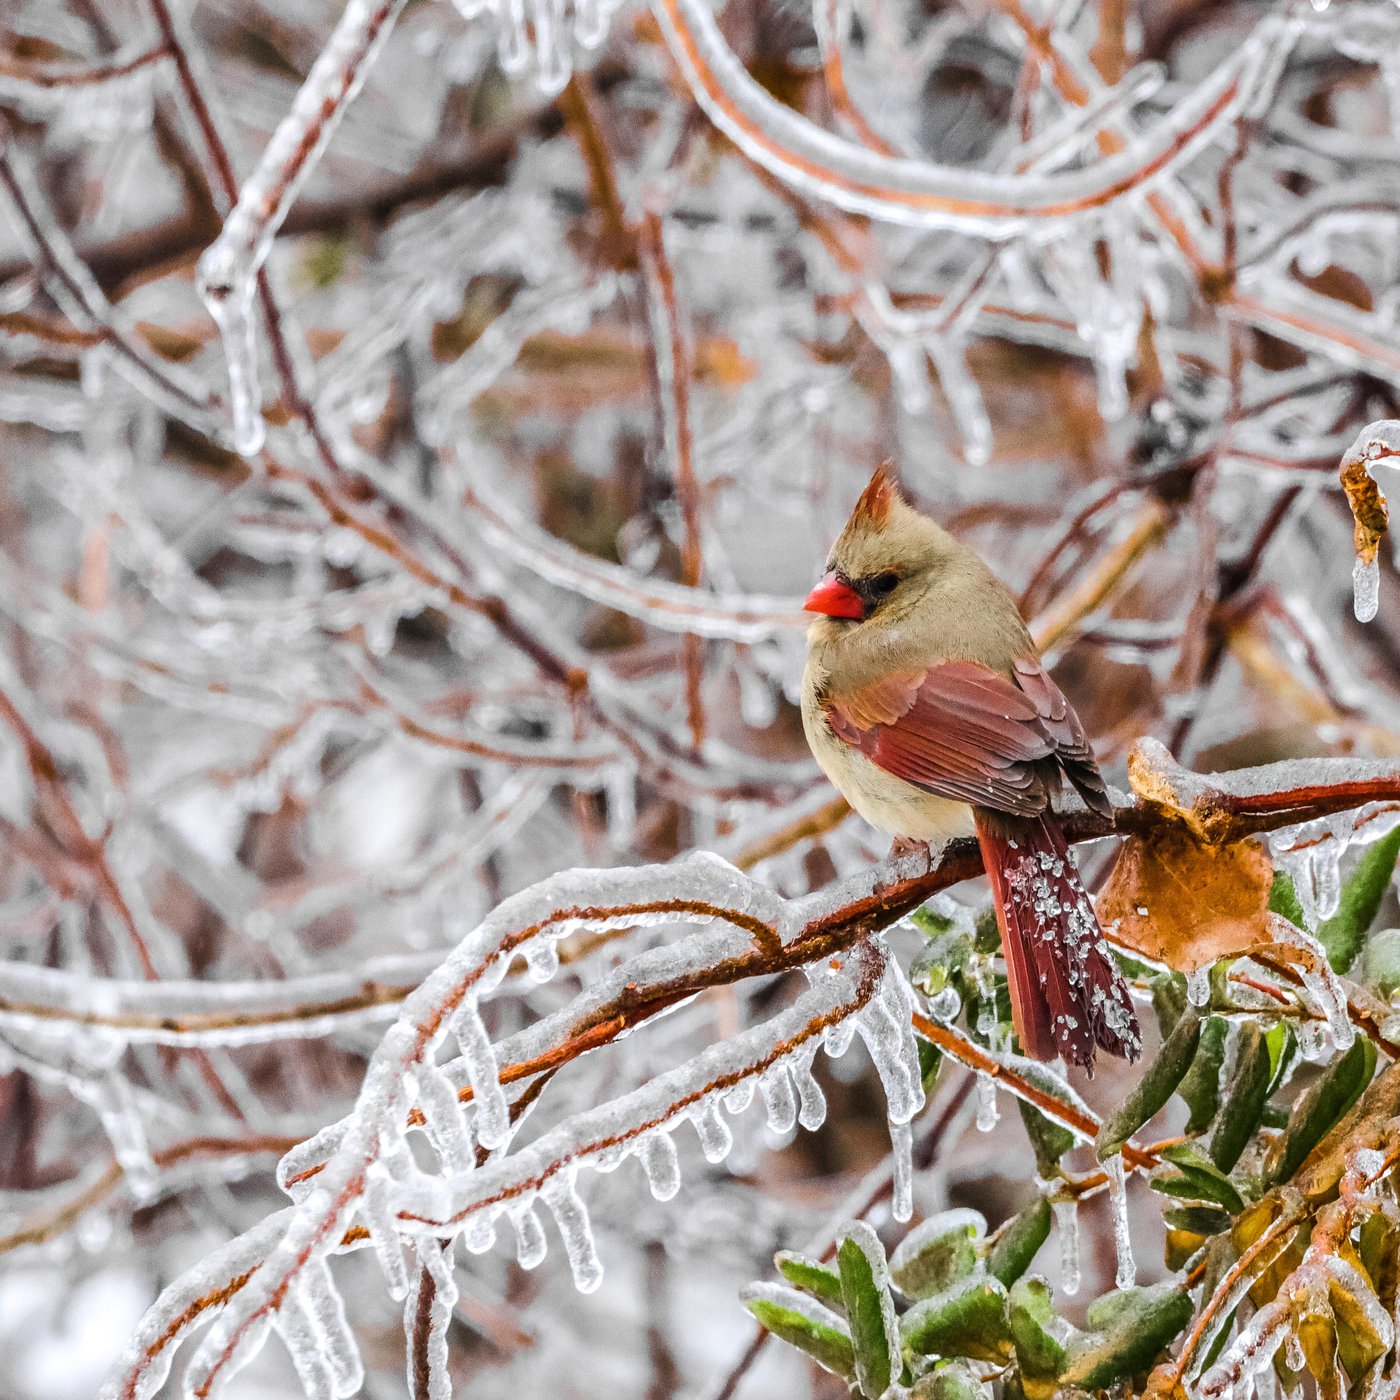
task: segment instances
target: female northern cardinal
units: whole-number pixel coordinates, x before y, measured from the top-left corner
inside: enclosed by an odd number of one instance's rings
[[[1026,1054],[1092,1067],[1096,1046],[1133,1060],[1140,1054],[1141,1036],[1126,984],[1109,953],[1051,802],[1066,776],[1092,810],[1112,815],[1106,791],[1078,716],[1044,668],[1011,595],[977,556],[903,500],[885,467],[868,484],[827,561],[828,572],[806,598],[805,609],[822,615],[810,627],[801,711],[809,744],[826,774],[865,820],[905,842],[977,834],[1002,936],[1015,1027]]]

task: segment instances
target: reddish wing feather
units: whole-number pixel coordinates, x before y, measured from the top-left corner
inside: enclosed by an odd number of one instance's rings
[[[1093,764],[1077,720],[1070,726],[1068,703],[1037,663],[1030,694],[1014,681],[973,662],[946,662],[924,671],[894,675],[828,703],[827,714],[833,732],[893,775],[942,797],[1026,817],[1044,811],[1057,776],[1047,761],[1057,758],[1061,736],[1069,747],[1071,762],[1080,759],[1075,742],[1084,744],[1084,759]]]

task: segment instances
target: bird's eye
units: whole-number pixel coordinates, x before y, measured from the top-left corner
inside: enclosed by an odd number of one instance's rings
[[[870,588],[873,594],[879,597],[886,596],[892,592],[900,581],[897,572],[884,572],[875,576],[870,583]]]

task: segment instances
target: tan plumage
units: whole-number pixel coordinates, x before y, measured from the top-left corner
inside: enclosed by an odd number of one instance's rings
[[[1109,956],[1050,803],[1066,778],[1097,811],[1112,811],[1090,749],[1074,711],[1041,665],[1027,628],[1006,588],[974,553],[904,501],[884,468],[870,482],[829,556],[827,577],[813,591],[807,606],[819,614],[810,627],[802,697],[803,722],[810,746],[824,772],[868,822],[898,838],[926,841],[976,833],[982,847],[1002,930],[1017,1030],[1027,1054],[1091,1064],[1095,1046],[1134,1056],[1140,1043],[1127,989]]]

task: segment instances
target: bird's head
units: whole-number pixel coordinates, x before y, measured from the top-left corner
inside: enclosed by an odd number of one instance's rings
[[[940,526],[905,502],[887,464],[875,471],[828,556],[825,575],[811,591],[804,604],[805,610],[854,624],[876,615],[898,616],[920,599],[959,546]]]

